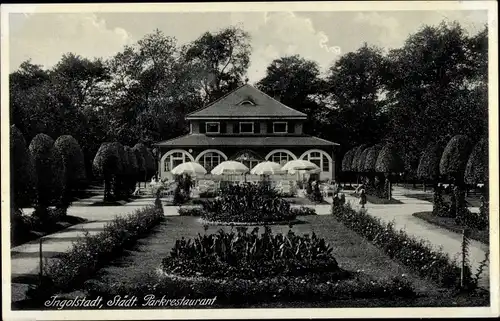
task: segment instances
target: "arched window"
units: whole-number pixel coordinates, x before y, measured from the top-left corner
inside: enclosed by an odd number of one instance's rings
[[[190,154],[183,150],[173,150],[167,153],[166,153],[163,159],[164,172],[168,172],[170,171],[177,166],[181,164],[186,162],[193,161],[193,157]]]
[[[296,159],[295,155],[294,154],[287,150],[275,150],[273,151],[267,155],[266,160],[274,162],[279,164],[282,165],[286,164],[288,161]]]
[[[223,161],[223,157],[218,153],[214,152],[209,152],[207,153],[206,153],[200,158],[199,163],[209,172]]]
[[[202,152],[197,156],[195,161],[199,163],[209,172],[215,167],[225,160],[227,160],[227,156],[222,152],[218,150],[214,149],[210,149]]]
[[[332,169],[330,167],[331,159],[326,152],[318,150],[312,150],[305,153],[301,156],[301,159],[304,159],[309,161],[315,164],[324,172],[328,172]]]

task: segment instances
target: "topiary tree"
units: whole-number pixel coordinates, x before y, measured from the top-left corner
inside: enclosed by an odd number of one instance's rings
[[[426,182],[431,181],[435,191],[438,182],[440,173],[439,168],[440,161],[443,151],[442,145],[436,142],[431,142],[426,148],[421,156],[417,170],[417,177],[423,181],[423,187],[426,192]]]
[[[66,209],[70,205],[74,195],[86,179],[86,174],[84,157],[82,149],[76,139],[69,135],[62,135],[54,142],[54,147],[62,157],[65,169],[65,185],[66,187],[63,199],[63,205]]]
[[[37,184],[38,197],[37,198],[37,206],[34,214],[43,221],[48,218],[48,206],[55,205],[59,208],[63,207],[62,203],[65,186],[65,172],[64,163],[62,159],[62,155],[54,147],[54,142],[52,138],[45,134],[37,134],[32,140],[29,146],[29,149],[33,157],[36,172],[38,177]]]
[[[379,195],[380,187],[383,191],[383,186],[380,182],[380,178],[377,175],[375,168],[376,163],[379,153],[382,148],[382,144],[377,144],[367,149],[367,152],[363,166],[363,171],[368,175],[373,178],[373,188],[375,188],[375,193]]]
[[[122,173],[123,169],[122,155],[121,155],[119,150],[119,146],[114,143],[106,142],[102,143],[95,156],[93,162],[93,171],[95,176],[104,179],[104,202],[112,200],[116,196],[112,195],[113,186],[113,182],[117,180],[117,176],[118,176]]]
[[[348,173],[352,173],[352,161],[354,156],[355,150],[355,148],[353,148],[345,153],[344,158],[343,156],[341,167],[343,172]]]
[[[141,153],[144,159],[146,172],[145,173],[144,180],[146,181],[150,179],[155,175],[156,171],[156,163],[154,158],[151,152],[145,145],[141,143],[137,143],[134,147],[134,148],[139,150]]]
[[[357,185],[359,185],[359,180],[360,176],[358,170],[358,161],[362,153],[367,146],[366,144],[363,144],[355,148],[354,149],[354,150],[351,167],[351,171],[356,173],[357,179]]]
[[[376,172],[384,173],[388,182],[387,191],[388,199],[391,199],[392,194],[391,174],[396,173],[401,173],[404,169],[404,164],[401,157],[398,153],[396,147],[389,143],[382,147],[377,158],[375,168]]]
[[[453,180],[454,184],[461,188],[464,182],[464,174],[467,163],[472,147],[469,138],[464,135],[457,135],[450,139],[443,152],[440,162],[440,174],[445,176]]]
[[[133,149],[128,146],[125,146],[124,148],[127,156],[128,165],[126,182],[128,193],[129,194],[133,191],[136,185],[139,169],[137,158],[135,153]]]
[[[475,145],[471,153],[465,168],[465,183],[472,185],[483,184],[487,186],[489,180],[488,157],[488,142],[484,137]]]
[[[145,179],[146,175],[146,162],[144,157],[140,149],[135,146],[132,149],[135,155],[138,167],[136,181],[139,182]]]
[[[462,192],[464,183],[464,176],[465,170],[472,146],[468,137],[464,135],[457,135],[450,139],[443,152],[440,162],[440,174],[445,176],[452,180],[454,184],[453,193],[454,196],[451,200],[451,214],[460,218],[465,210],[465,196]]]
[[[15,210],[24,207],[28,207],[34,204],[36,200],[37,177],[33,158],[26,144],[26,142],[21,132],[13,124],[10,129],[10,152],[11,176],[12,206]],[[11,214],[17,213],[19,212],[13,210]]]
[[[363,150],[360,154],[357,160],[356,168],[358,173],[360,173],[361,176],[363,180],[367,180],[367,176],[364,172],[364,166],[366,158],[367,155],[370,147],[367,147],[363,149]]]

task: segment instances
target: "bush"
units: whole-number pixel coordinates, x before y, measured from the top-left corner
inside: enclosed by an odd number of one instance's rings
[[[103,232],[90,236],[88,231],[84,237],[78,239],[70,250],[66,252],[56,259],[48,261],[44,266],[44,281],[38,289],[39,293],[44,296],[49,296],[56,291],[66,291],[78,288],[86,280],[95,274],[95,272],[103,266],[113,258],[120,254],[124,248],[131,246],[134,242],[148,232],[164,218],[163,212],[154,207],[150,206],[124,217],[117,217],[105,226]]]
[[[358,165],[359,159],[362,153],[367,147],[366,143],[355,148],[353,154],[351,167],[351,171],[356,172],[358,172]]]
[[[62,135],[54,142],[54,147],[59,153],[61,155],[65,170],[65,187],[66,185],[63,201],[63,206],[68,207],[71,203],[73,194],[81,185],[86,179],[85,164],[82,150],[76,139],[69,135]]]
[[[488,184],[489,171],[488,166],[488,141],[485,139],[481,139],[478,144],[474,147],[466,165],[465,174],[465,180],[467,184],[475,185],[476,184]]]
[[[180,216],[189,216],[200,217],[204,215],[205,213],[205,211],[203,209],[199,208],[183,208],[181,207],[178,212]]]
[[[449,141],[444,150],[440,162],[440,174],[445,176],[451,179],[455,179],[457,184],[463,184],[463,179],[464,173],[471,149],[471,145],[469,140],[467,136],[463,135],[456,135]]]
[[[219,222],[267,222],[290,221],[295,219],[295,216],[290,209],[290,203],[280,197],[279,192],[274,189],[268,184],[264,182],[254,183],[247,182],[243,184],[229,184],[221,187],[220,196],[213,200],[209,200],[203,203],[203,208],[205,212],[203,216],[204,220]]]
[[[112,200],[112,183],[114,180],[118,180],[118,176],[123,172],[123,163],[122,156],[118,149],[118,145],[108,142],[101,144],[101,145],[94,158],[93,163],[93,169],[95,177],[104,178],[104,201],[108,201]]]
[[[369,148],[368,149],[363,167],[363,171],[366,172],[371,172],[369,173],[375,172],[375,168],[378,157],[379,154],[382,148],[382,146],[380,145],[376,145]]]
[[[146,170],[146,174],[145,179],[148,180],[156,174],[156,162],[152,154],[148,148],[143,144],[141,143],[137,143],[134,147],[134,149],[140,151],[140,152],[144,159],[145,168]]]
[[[341,167],[342,171],[347,172],[351,172],[352,170],[352,163],[355,151],[356,151],[355,148],[352,149],[346,152],[342,160],[342,165]]]
[[[12,124],[10,137],[11,177],[12,200],[14,208],[28,207],[35,203],[36,199],[37,175],[34,162],[32,155],[27,146],[24,138],[21,132]],[[16,211],[12,211],[13,219],[15,216]]]
[[[357,212],[350,207],[350,204],[346,204],[342,208],[336,207],[332,207],[332,214],[341,222],[380,248],[391,257],[412,269],[421,276],[429,278],[435,281],[442,286],[453,288],[458,288],[460,284],[460,280],[461,270],[453,260],[452,262],[447,254],[434,250],[422,240],[417,239],[408,235],[402,230],[396,231],[392,223],[385,224],[378,218],[372,217],[365,211],[361,211]]]
[[[29,149],[33,157],[38,180],[37,181],[37,189],[38,193],[37,206],[38,209],[37,214],[39,214],[41,219],[45,219],[46,210],[48,206],[52,205],[61,206],[65,187],[65,169],[61,154],[54,147],[54,140],[47,135],[43,134],[39,134],[34,137],[29,146]]]
[[[417,176],[421,179],[428,181],[434,181],[438,180],[439,176],[439,165],[441,157],[443,152],[443,148],[437,143],[433,142],[428,145],[424,151],[420,159],[417,171]]]
[[[315,209],[303,206],[298,207],[300,208],[291,208],[290,212],[291,211],[295,216],[302,216],[317,215]]]
[[[390,144],[387,144],[383,146],[378,155],[375,166],[375,171],[381,173],[397,173],[402,172],[404,168],[404,164],[399,154],[394,146]]]

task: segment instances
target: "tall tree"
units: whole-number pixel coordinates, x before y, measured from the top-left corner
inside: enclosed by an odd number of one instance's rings
[[[215,100],[243,83],[250,61],[251,46],[249,33],[237,27],[232,26],[213,33],[207,32],[186,47],[185,52],[186,61],[193,63],[197,70],[199,79],[201,84],[205,103]]]

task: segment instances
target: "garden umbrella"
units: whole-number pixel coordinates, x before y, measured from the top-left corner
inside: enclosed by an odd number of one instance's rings
[[[256,165],[251,171],[251,174],[258,175],[266,175],[281,174],[286,173],[286,171],[281,169],[281,165],[277,163],[269,161],[265,161]]]
[[[248,172],[249,172],[249,168],[243,164],[239,162],[235,161],[226,161],[222,162],[214,168],[212,169],[211,174],[215,175],[228,174],[244,174]]]
[[[292,160],[288,162],[282,167],[282,170],[284,170],[291,174],[293,174],[300,171],[315,172],[316,172],[320,171],[320,168],[315,164],[309,161],[305,160]]]
[[[206,174],[207,170],[200,164],[195,162],[187,162],[180,164],[171,170],[171,173],[176,175],[189,174],[193,175],[200,174]]]

